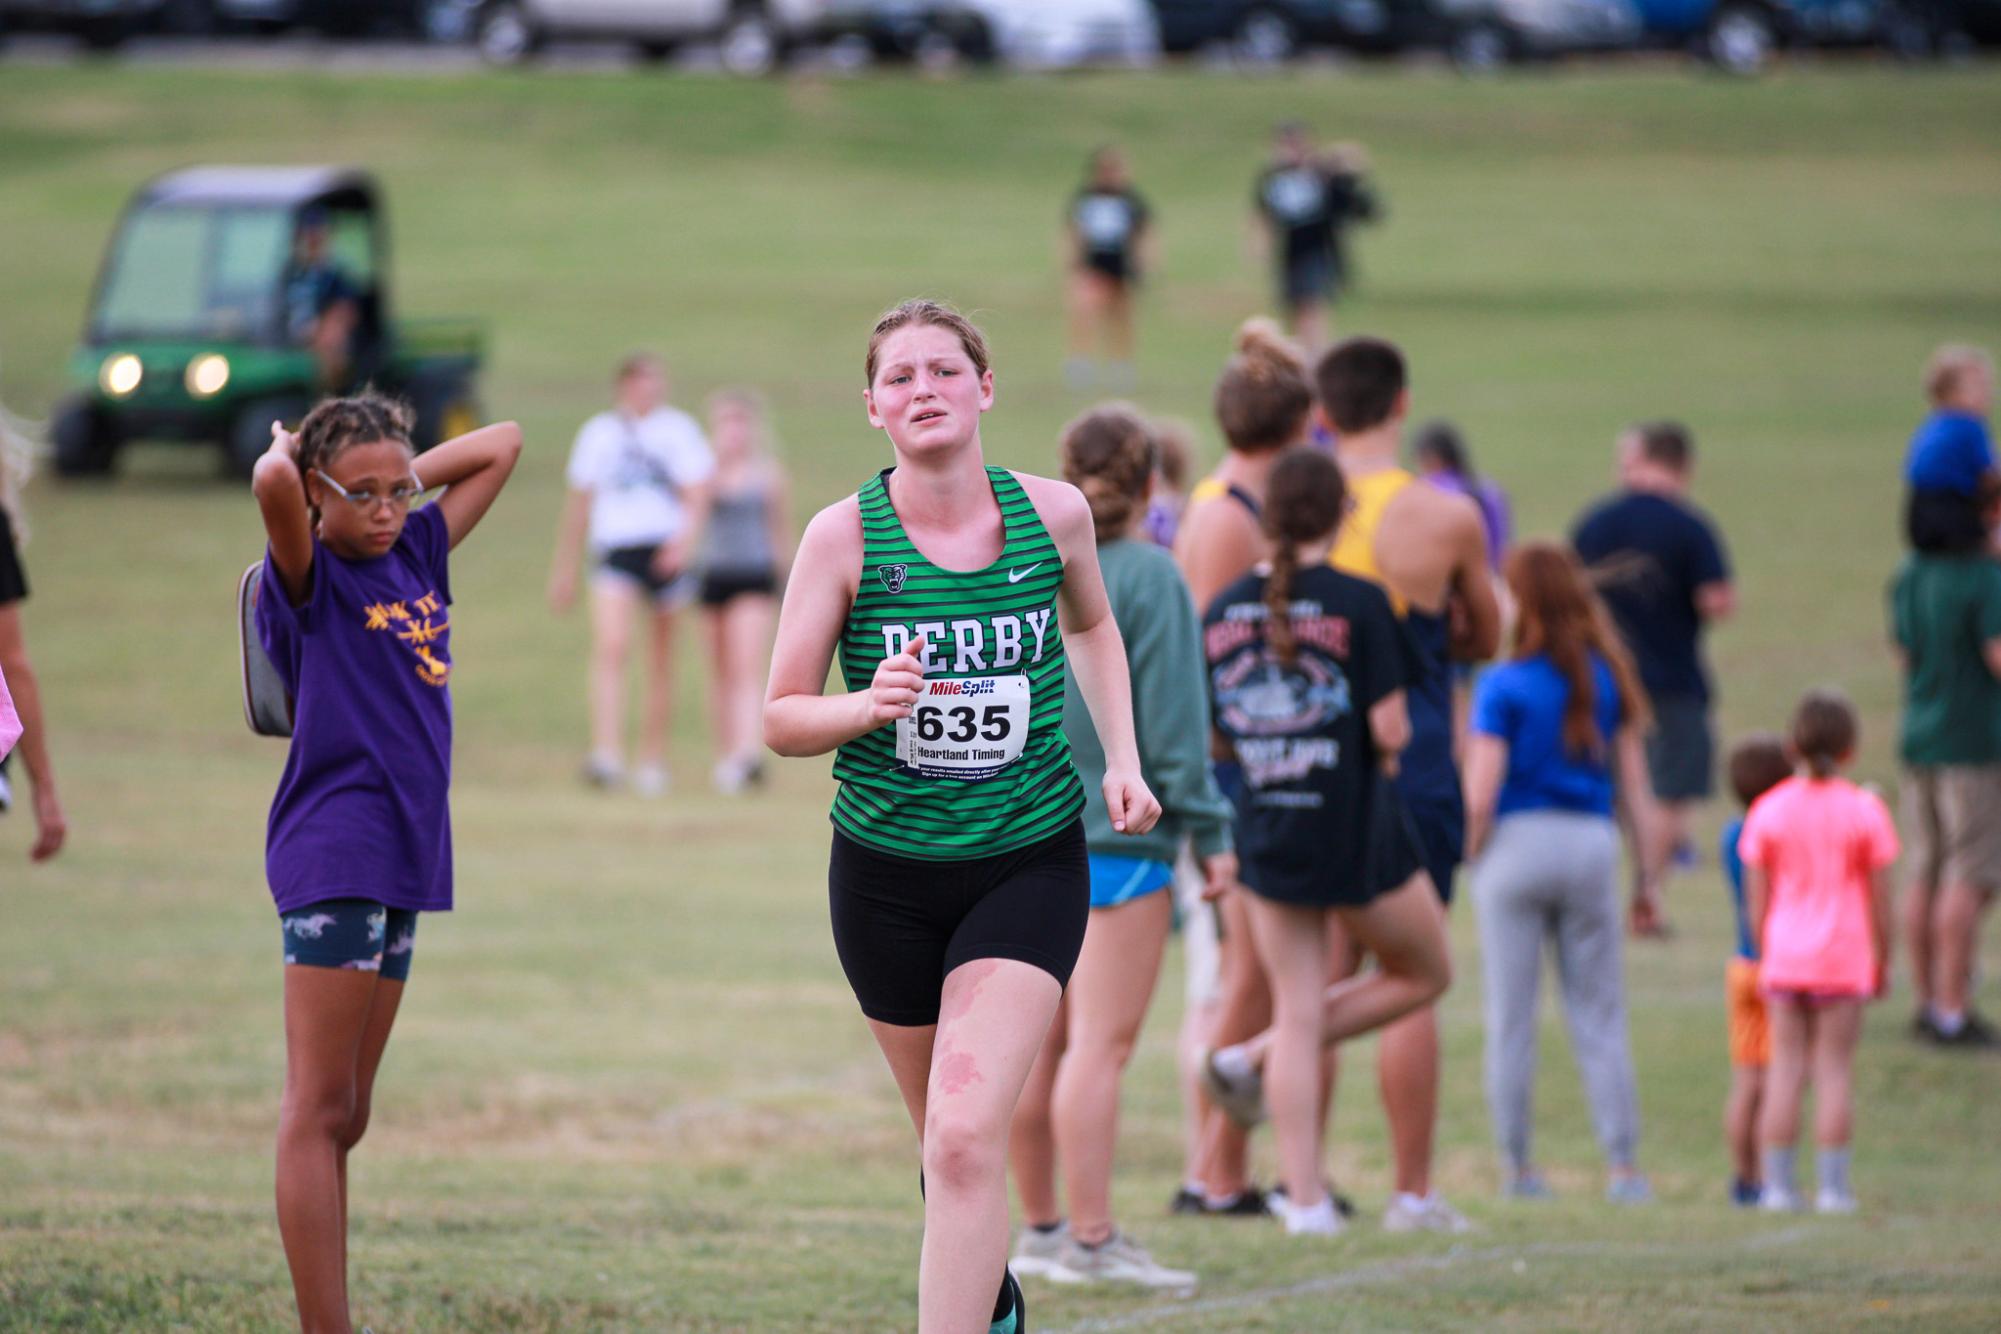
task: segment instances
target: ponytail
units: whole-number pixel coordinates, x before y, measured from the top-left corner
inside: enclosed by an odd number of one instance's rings
[[[1329,538],[1337,530],[1347,502],[1346,486],[1338,466],[1326,455],[1314,449],[1293,449],[1284,454],[1272,471],[1268,484],[1262,524],[1275,549],[1270,574],[1265,583],[1264,602],[1267,612],[1265,641],[1286,668],[1296,663],[1297,647],[1290,619],[1292,584],[1299,567],[1299,547]]]

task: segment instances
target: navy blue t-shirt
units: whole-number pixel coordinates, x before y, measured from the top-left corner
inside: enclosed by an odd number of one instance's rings
[[[1652,696],[1709,699],[1710,688],[1700,655],[1702,620],[1694,599],[1698,587],[1730,578],[1726,553],[1709,520],[1685,502],[1656,493],[1628,491],[1601,502],[1583,517],[1572,540],[1634,656],[1643,683]]]

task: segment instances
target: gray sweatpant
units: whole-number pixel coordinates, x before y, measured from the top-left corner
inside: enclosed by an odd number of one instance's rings
[[[1532,811],[1503,816],[1471,875],[1483,955],[1486,1089],[1498,1145],[1509,1171],[1525,1170],[1531,1163],[1532,1102],[1537,1054],[1541,957],[1545,941],[1554,945],[1562,1006],[1597,1134],[1609,1162],[1616,1167],[1633,1166],[1638,1138],[1638,1106],[1628,1039],[1622,959],[1622,918],[1617,889],[1618,837],[1611,819],[1574,812]]]

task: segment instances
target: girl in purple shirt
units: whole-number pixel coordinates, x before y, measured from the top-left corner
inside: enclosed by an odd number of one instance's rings
[[[277,1209],[303,1329],[350,1330],[346,1285],[347,1156],[366,1129],[373,1081],[407,980],[418,913],[451,907],[451,846],[447,803],[451,739],[448,552],[479,522],[509,477],[523,442],[515,423],[487,427],[437,446],[416,469],[408,407],[372,393],[321,402],[292,435],[274,422],[272,446],[253,471],[253,487],[269,541],[256,611],[257,633],[295,705],[291,747],[269,817],[265,869],[281,920],[287,1064],[277,1149]],[[449,488],[428,508],[410,508],[422,489]]]

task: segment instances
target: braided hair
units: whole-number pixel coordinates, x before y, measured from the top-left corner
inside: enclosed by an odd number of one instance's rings
[[[399,444],[413,452],[414,411],[407,403],[367,388],[357,395],[325,399],[312,409],[299,426],[296,463],[302,479],[312,470],[324,472],[341,453],[354,446],[386,441]],[[317,524],[321,512],[308,501],[312,520]]]
[[[1286,451],[1270,474],[1262,517],[1263,528],[1273,545],[1271,571],[1265,583],[1264,598],[1267,614],[1264,638],[1280,662],[1289,669],[1297,661],[1297,648],[1290,619],[1291,585],[1299,566],[1299,547],[1327,539],[1338,527],[1348,502],[1345,481],[1336,462],[1319,450],[1300,448]]]

